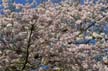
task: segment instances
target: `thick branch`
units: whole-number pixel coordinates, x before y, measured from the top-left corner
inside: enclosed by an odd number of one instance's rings
[[[29,36],[28,41],[26,53],[26,56],[24,64],[22,68],[22,71],[25,69],[26,65],[28,62],[29,53],[29,49],[31,45],[31,39],[34,28],[34,25],[32,23]]]

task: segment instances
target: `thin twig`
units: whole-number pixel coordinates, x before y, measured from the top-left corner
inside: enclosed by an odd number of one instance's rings
[[[84,29],[77,35],[76,34],[76,38],[78,36],[89,29],[90,28],[95,25],[96,22],[91,23],[93,24],[88,25],[88,27]]]
[[[77,37],[88,30],[90,28],[95,25],[96,22],[94,21],[95,22],[91,22],[93,23],[87,26],[89,27],[85,27],[87,28],[81,30],[80,33],[79,33],[74,37]],[[73,43],[74,44],[81,44],[79,42],[75,42],[71,41],[70,43],[69,41],[69,44]],[[87,44],[90,40],[89,40],[85,43]]]
[[[0,38],[0,40],[3,44],[7,46],[7,48],[11,48],[11,46],[7,43],[9,42],[7,42],[2,38]]]

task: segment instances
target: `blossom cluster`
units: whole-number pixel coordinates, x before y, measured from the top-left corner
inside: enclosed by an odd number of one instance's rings
[[[30,5],[24,6],[21,12],[12,12],[8,10],[7,12],[5,9],[6,14],[1,16],[0,17],[0,71],[21,71],[22,68],[25,61],[26,56],[27,52],[26,51],[27,47],[29,47],[29,51],[28,60],[24,71],[108,71],[108,66],[107,68],[108,62],[108,29],[107,31],[108,25],[108,4],[105,4],[107,5],[101,3],[97,4],[88,4],[82,5],[78,4],[78,5],[75,4],[71,5],[65,2],[64,2],[59,5],[60,4],[54,4],[50,2],[47,2],[42,4],[36,8],[31,8]],[[32,33],[31,30],[31,26],[33,26]],[[18,7],[21,6],[18,3]]]

